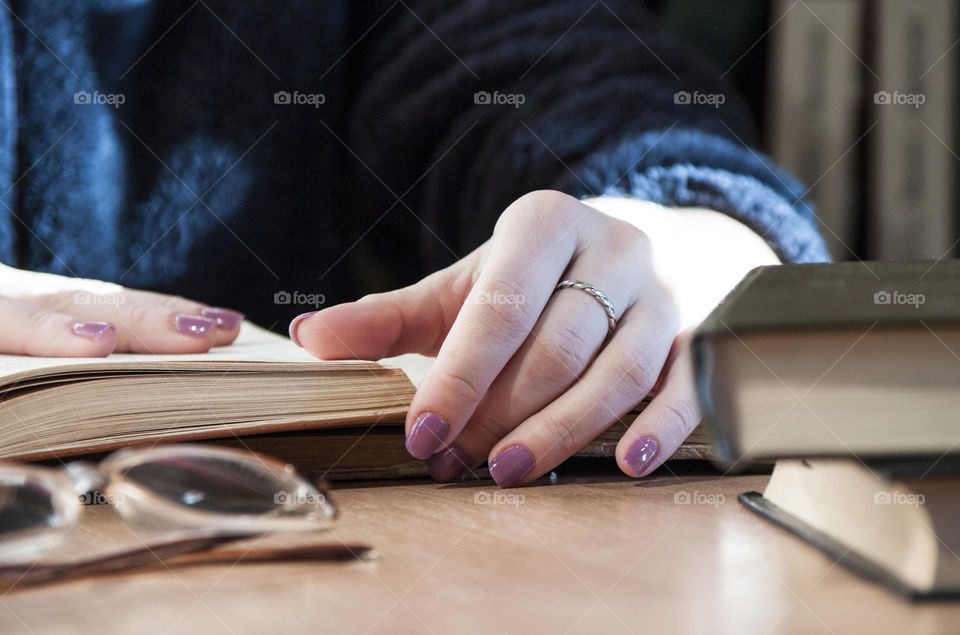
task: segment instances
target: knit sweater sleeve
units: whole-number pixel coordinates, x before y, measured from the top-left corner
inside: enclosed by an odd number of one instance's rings
[[[395,4],[384,15],[374,11],[355,27],[365,35],[355,76],[370,78],[357,88],[348,144],[357,152],[359,185],[368,203],[386,210],[400,195],[424,226],[423,250],[438,263],[452,252],[462,254],[486,239],[497,215],[516,197],[535,189],[558,189],[579,197],[631,196],[673,207],[708,207],[732,216],[759,233],[784,261],[803,262],[829,259],[812,211],[804,199],[804,187],[753,149],[755,140],[744,105],[720,79],[722,71],[699,59],[664,31],[649,12],[632,0],[517,0],[506,4],[469,0],[457,3],[411,2]]]

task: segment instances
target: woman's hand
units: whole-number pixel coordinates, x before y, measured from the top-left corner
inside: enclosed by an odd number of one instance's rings
[[[210,307],[182,298],[129,289],[110,283],[24,271],[0,265],[0,353],[52,357],[102,357],[114,352],[149,353],[204,353],[213,346],[230,344],[237,336],[244,315],[235,311]]]
[[[645,476],[671,455],[700,420],[683,331],[703,317],[750,268],[777,260],[760,238],[735,221],[710,210],[668,210],[652,204],[628,200],[598,199],[586,204],[560,193],[544,191],[522,196],[503,213],[490,240],[462,260],[412,286],[299,317],[291,325],[291,336],[311,353],[324,359],[377,359],[413,351],[438,356],[413,400],[406,424],[408,452],[428,461],[433,477],[446,481],[489,460],[490,472],[500,486],[509,487],[534,480],[579,450],[658,387],[657,395],[624,436],[617,449],[618,464],[628,475]],[[587,281],[607,295],[618,313],[616,329],[608,334],[608,317],[595,298],[578,289],[554,290],[559,280]]]

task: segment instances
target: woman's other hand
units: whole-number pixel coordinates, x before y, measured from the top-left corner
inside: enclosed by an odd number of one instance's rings
[[[102,357],[114,352],[165,354],[207,352],[211,347],[231,344],[238,334],[243,315],[236,311],[211,307],[179,297],[129,289],[115,284],[25,271],[0,265],[0,353],[35,356],[64,357]]]

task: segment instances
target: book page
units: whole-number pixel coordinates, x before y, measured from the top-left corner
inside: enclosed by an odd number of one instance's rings
[[[237,339],[232,345],[212,348],[209,352],[193,354],[133,354],[125,353],[113,354],[105,358],[67,358],[0,355],[0,384],[12,382],[25,377],[56,373],[103,370],[113,372],[125,370],[161,370],[188,367],[221,369],[232,364],[245,364],[250,362],[327,364],[340,362],[322,362],[294,344],[287,338],[264,329],[248,322],[244,322]],[[368,362],[341,362],[346,363],[370,364]]]
[[[0,355],[0,386],[10,384],[27,378],[53,374],[131,371],[207,370],[221,372],[232,370],[272,370],[290,369],[293,365],[299,370],[331,370],[348,366],[375,369],[382,367],[376,362],[350,360],[325,361],[317,359],[285,337],[245,321],[235,342],[229,346],[215,347],[206,353],[188,354],[113,354],[105,358],[65,358]],[[419,355],[404,355],[387,360],[390,366],[401,368],[417,386],[432,359]]]
[[[399,368],[405,372],[415,387],[419,388],[427,372],[435,360],[435,358],[419,354],[406,354],[394,357],[381,359],[380,364],[386,366]]]

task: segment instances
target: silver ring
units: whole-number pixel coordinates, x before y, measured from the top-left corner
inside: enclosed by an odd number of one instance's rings
[[[574,280],[563,280],[555,286],[555,291],[568,288],[578,289],[585,292],[594,298],[597,302],[605,311],[608,322],[608,336],[615,330],[617,322],[616,312],[614,307],[608,296],[591,284],[582,281]]]

